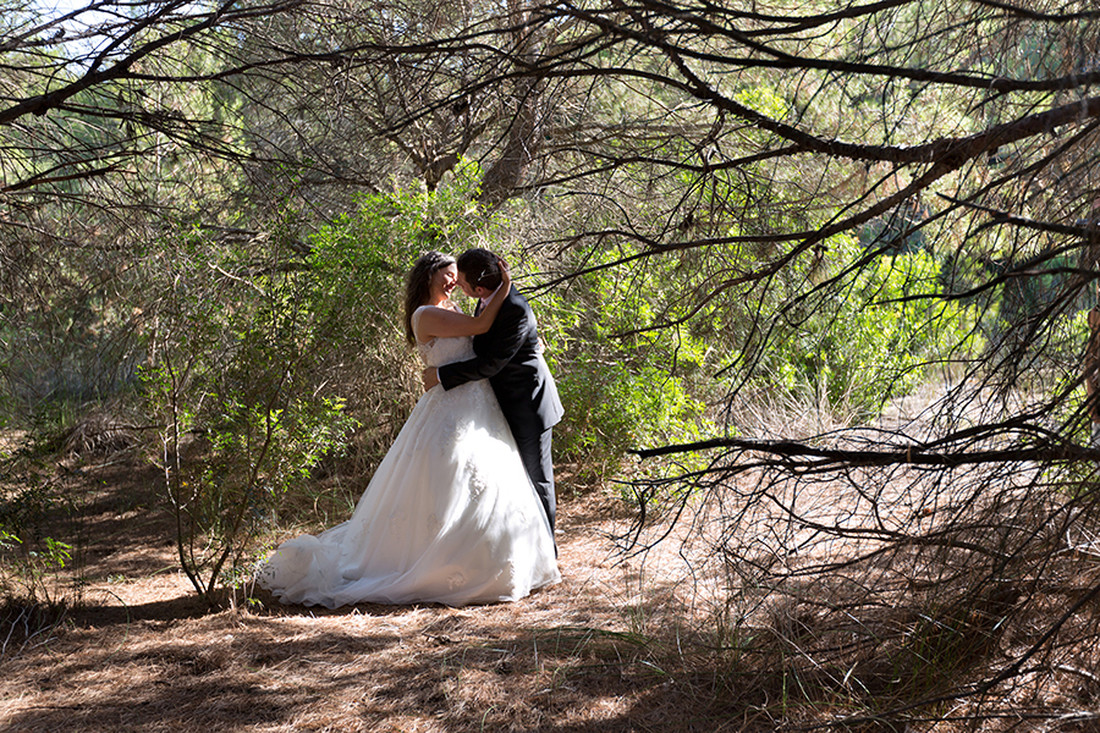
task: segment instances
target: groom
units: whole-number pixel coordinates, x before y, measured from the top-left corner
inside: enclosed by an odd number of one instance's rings
[[[488,378],[515,439],[524,466],[541,501],[553,536],[556,503],[551,455],[552,427],[561,420],[563,410],[554,380],[543,357],[534,315],[528,303],[513,286],[488,331],[473,338],[474,359],[425,370],[423,375],[425,390],[440,382],[445,390],[477,379]],[[465,294],[479,300],[477,310],[502,282],[497,256],[485,249],[472,248],[457,257],[458,284]]]

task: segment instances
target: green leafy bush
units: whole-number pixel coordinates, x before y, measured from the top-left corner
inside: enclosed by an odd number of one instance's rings
[[[175,517],[177,553],[182,567],[199,593],[208,596],[218,587],[223,572],[246,562],[249,539],[270,518],[284,494],[309,479],[309,472],[323,456],[338,448],[354,423],[339,395],[328,393],[314,379],[318,354],[309,348],[307,315],[299,305],[297,278],[284,273],[246,275],[232,252],[194,232],[163,243],[173,277],[166,285],[153,346],[154,361],[142,371],[149,410],[163,423],[161,464],[165,477],[165,500]],[[219,253],[224,261],[209,259]]]
[[[558,459],[574,464],[580,485],[598,483],[621,470],[628,450],[694,438],[709,428],[704,399],[709,380],[700,378],[707,360],[707,347],[684,327],[646,328],[660,321],[659,302],[673,286],[665,267],[630,271],[623,269],[598,269],[572,281],[567,290],[540,298],[537,304],[542,332],[550,344],[548,359],[555,374],[565,410],[565,418],[555,433],[555,451]],[[600,257],[608,262],[617,254],[606,252]],[[602,260],[598,258],[588,260],[589,266]]]
[[[57,573],[65,569],[72,559],[73,546],[50,536],[39,537],[19,535],[29,535],[10,513],[0,517],[0,598],[21,600],[47,605],[58,601],[57,587],[51,580]]]
[[[780,310],[784,315],[773,324],[768,349],[762,356],[753,379],[756,386],[769,386],[865,417],[877,415],[887,400],[908,393],[954,358],[967,359],[980,349],[976,314],[964,306],[940,298],[940,264],[928,252],[918,251],[905,254],[883,256],[802,299],[792,300],[798,293],[788,292],[785,297],[796,305]],[[854,240],[836,237],[828,244],[838,263],[850,262],[861,254]]]
[[[619,471],[628,450],[663,443],[698,438],[703,424],[704,403],[688,394],[680,380],[655,365],[633,366],[599,359],[587,354],[580,354],[573,359],[558,382],[567,417],[555,437],[561,456],[576,463],[581,484],[603,480]]]

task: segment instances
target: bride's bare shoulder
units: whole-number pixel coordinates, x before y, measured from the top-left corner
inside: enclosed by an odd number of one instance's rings
[[[429,305],[421,306],[416,310],[426,312],[438,312],[461,313],[461,310],[452,302],[448,300],[438,305]]]
[[[414,334],[418,343],[422,345],[431,343],[439,335],[430,333],[437,329],[443,321],[439,320],[447,318],[450,314],[462,312],[449,300],[437,305],[421,305],[413,312],[412,323]]]

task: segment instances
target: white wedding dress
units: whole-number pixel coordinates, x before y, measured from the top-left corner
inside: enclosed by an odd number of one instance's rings
[[[541,505],[523,467],[510,430],[487,380],[478,380],[446,391],[437,385],[422,396],[379,467],[349,520],[317,535],[303,535],[283,543],[261,567],[256,580],[284,603],[334,607],[362,602],[394,604],[436,601],[450,606],[517,600],[536,588],[560,581],[552,538]],[[470,338],[438,338],[418,347],[426,365],[436,366],[473,357]],[[414,331],[424,306],[413,317]]]

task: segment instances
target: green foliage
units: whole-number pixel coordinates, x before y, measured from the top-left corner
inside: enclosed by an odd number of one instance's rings
[[[779,388],[790,394],[866,417],[877,415],[887,400],[907,393],[949,363],[954,353],[965,359],[980,348],[975,312],[940,297],[940,264],[927,252],[919,251],[893,256],[881,256],[803,299],[789,300],[793,303],[773,325],[767,350],[761,357],[752,383],[763,388]],[[853,239],[837,237],[828,244],[838,263],[848,263],[862,254]],[[792,299],[798,294],[789,291],[785,298]]]
[[[338,448],[354,423],[338,395],[326,394],[314,380],[318,354],[309,346],[306,313],[298,301],[299,287],[291,274],[266,272],[245,278],[233,251],[192,232],[165,243],[164,252],[172,261],[168,271],[175,275],[165,288],[167,295],[154,342],[155,362],[143,371],[149,410],[165,425],[162,454],[167,504],[176,517],[178,557],[197,591],[207,596],[216,589],[222,572],[245,562],[248,540],[270,517],[282,496],[305,480],[323,456]]]
[[[460,176],[453,183],[434,192],[426,192],[416,187],[360,197],[356,211],[338,217],[309,238],[310,252],[306,259],[310,274],[305,297],[310,307],[315,336],[329,345],[359,347],[366,343],[401,333],[402,298],[407,272],[419,254],[432,248],[452,253],[463,249],[481,220],[470,197],[475,193],[470,176]]]
[[[599,269],[573,281],[567,291],[540,298],[537,302],[541,331],[550,345],[548,360],[554,372],[565,409],[565,419],[555,433],[555,451],[560,459],[576,464],[578,481],[583,484],[602,481],[621,469],[626,452],[630,449],[696,438],[709,426],[702,397],[706,389],[700,377],[709,350],[684,327],[642,330],[660,320],[659,305],[676,287],[666,267],[634,269]],[[602,261],[611,261],[614,255],[606,251]]]
[[[56,601],[56,587],[51,581],[56,574],[66,568],[72,559],[73,546],[50,536],[41,536],[38,525],[48,510],[59,502],[55,491],[45,482],[33,481],[31,486],[13,494],[0,503],[0,597],[17,598],[34,603],[48,604]]]
[[[0,596],[8,599],[17,598],[35,603],[48,604],[56,602],[54,586],[51,579],[68,565],[72,558],[73,547],[52,537],[45,537],[33,548],[26,547],[24,540],[0,527],[0,556],[4,557],[0,565]]]
[[[702,403],[688,394],[680,380],[655,363],[632,367],[621,363],[602,361],[585,353],[573,358],[567,369],[559,370],[559,387],[568,418],[556,435],[556,445],[560,447],[559,455],[577,463],[579,481],[583,483],[605,479],[619,471],[627,449],[697,438],[704,424]]]

